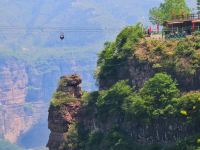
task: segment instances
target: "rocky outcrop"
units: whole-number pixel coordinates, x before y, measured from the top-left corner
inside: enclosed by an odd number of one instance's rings
[[[42,129],[46,128],[47,120],[48,115],[46,110],[48,109],[49,100],[53,93],[56,89],[59,78],[62,74],[70,72],[78,72],[86,80],[83,84],[85,90],[90,90],[96,87],[85,83],[93,83],[92,78],[92,74],[78,69],[82,64],[76,62],[78,61],[73,58],[66,60],[66,58],[53,58],[46,60],[39,61],[32,63],[28,63],[20,59],[14,57],[0,56],[0,120],[0,135],[7,140],[13,143],[19,142],[22,145],[30,145],[34,142],[28,143],[27,141],[33,140],[32,133],[29,133],[30,129],[34,128],[38,122],[45,122],[43,127],[41,127]],[[35,108],[35,103],[40,105],[41,109],[34,108],[38,110],[36,114],[32,114],[28,113],[28,117],[24,110],[24,106],[31,104]],[[34,138],[35,143],[39,143],[43,141],[42,145],[46,143],[49,132],[47,128],[44,136],[40,138]],[[90,68],[94,68],[92,63],[85,62],[84,65]],[[35,116],[40,116],[38,120]],[[16,106],[19,109],[16,112]],[[35,147],[41,146],[36,144]],[[16,123],[18,124],[16,127]],[[20,138],[25,137],[27,138]]]
[[[75,99],[75,101],[65,102],[64,102],[57,106],[51,105],[49,109],[48,124],[48,128],[49,128],[51,132],[49,138],[49,140],[47,146],[50,150],[64,150],[65,144],[67,140],[67,134],[69,127],[70,124],[76,120],[78,111],[79,111],[81,105],[80,100],[80,99],[82,95],[81,89],[79,85],[82,82],[79,76],[75,75],[71,75],[73,76],[64,76],[60,78],[59,88],[58,86],[57,91],[58,92],[62,92],[66,94],[70,99]]]
[[[157,71],[152,68],[152,66],[153,65],[146,61],[141,61],[134,57],[129,57],[122,65],[116,66],[115,71],[116,73],[113,75],[116,77],[111,76],[107,76],[106,79],[99,79],[99,89],[102,90],[110,88],[110,87],[118,81],[123,80],[128,80],[130,84],[131,85],[135,88],[138,89],[142,87],[143,87],[145,81],[147,80],[155,74],[156,72]]]
[[[137,90],[143,87],[144,83],[151,77],[156,73],[161,72],[166,72],[170,75],[176,80],[181,91],[185,91],[198,90],[200,89],[200,70],[198,69],[194,75],[190,75],[190,76],[175,72],[172,68],[158,68],[152,67],[156,64],[150,62],[146,60],[141,60],[138,58],[134,56],[130,56],[125,63],[125,65],[115,67],[116,70],[115,77],[111,76],[107,76],[107,78],[105,79],[100,79],[99,82],[99,89],[102,90],[110,88],[115,83],[120,80],[128,80],[131,86],[135,88]]]

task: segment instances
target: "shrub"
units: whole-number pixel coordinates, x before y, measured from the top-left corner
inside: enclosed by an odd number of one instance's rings
[[[112,42],[106,42],[104,45],[104,50],[99,54],[99,58],[97,63],[97,67],[95,75],[98,81],[101,80],[109,81],[107,80],[110,79],[114,80],[114,83],[117,82],[117,76],[120,67],[124,67],[127,63],[127,62],[126,58],[132,54],[133,49],[134,45],[140,41],[140,39],[144,37],[144,30],[140,23],[134,26],[127,27],[117,36],[116,41]]]
[[[140,91],[141,96],[149,103],[154,104],[152,105],[156,108],[162,107],[163,105],[170,104],[172,99],[179,96],[180,93],[177,87],[177,85],[175,81],[174,82],[172,78],[171,77],[165,73],[158,73],[154,75],[155,76],[149,79],[149,80],[145,82],[144,86]]]
[[[119,81],[108,90],[104,91],[101,91],[99,96],[97,100],[97,107],[99,112],[99,116],[102,118],[106,118],[110,115],[122,115],[123,109],[122,111],[122,106],[123,102],[127,99],[126,98],[133,94],[132,88],[127,84],[127,81]]]
[[[77,100],[77,98],[71,97],[65,92],[63,92],[59,91],[59,92],[54,93],[53,97],[51,101],[51,106],[55,106],[54,107],[62,105],[62,104],[72,102]]]
[[[188,123],[190,123],[196,126],[200,125],[200,92],[193,92],[186,94],[181,97],[177,99],[177,106],[176,106],[179,111],[183,115],[187,117]]]
[[[170,76],[165,73],[157,73],[151,78],[147,81],[145,82],[144,87],[140,90],[140,94],[141,96],[144,100],[146,104],[151,115],[156,116],[167,114],[171,115],[172,114],[174,113],[173,102],[172,100],[180,95],[180,91],[178,90],[176,82],[172,80],[171,76]]]

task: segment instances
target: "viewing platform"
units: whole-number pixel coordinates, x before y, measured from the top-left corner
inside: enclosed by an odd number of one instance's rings
[[[192,14],[186,15],[178,15],[173,17],[171,21],[166,21],[169,22],[173,23],[176,22],[181,22],[188,21],[192,21],[197,20],[195,21],[200,21],[200,13],[195,13],[197,14],[193,13]]]
[[[198,14],[181,15],[173,17],[172,20],[166,21],[164,22],[163,27],[163,31],[166,38],[172,38],[176,37],[178,38],[187,36],[192,34],[193,32],[200,31],[200,13],[196,13]]]

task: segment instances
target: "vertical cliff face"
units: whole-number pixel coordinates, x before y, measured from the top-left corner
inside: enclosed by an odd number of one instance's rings
[[[30,129],[33,125],[37,123],[41,116],[41,114],[44,114],[45,109],[45,104],[41,101],[34,102],[30,103],[27,103],[26,99],[28,84],[28,76],[25,63],[14,58],[7,58],[6,60],[2,60],[0,63],[0,118],[0,133],[4,139],[5,139],[13,143],[16,143],[20,135],[24,133]]]
[[[24,102],[25,102],[25,100],[27,89],[28,77],[26,71],[25,65],[23,63],[19,62],[15,59],[10,59],[5,62],[0,64],[0,104],[20,104]]]
[[[47,146],[50,150],[64,150],[65,145],[67,140],[67,134],[70,124],[71,124],[75,121],[77,117],[77,113],[79,110],[81,105],[80,103],[80,99],[82,95],[80,86],[78,85],[82,82],[79,76],[75,75],[71,75],[73,76],[64,76],[60,78],[60,81],[59,86],[55,94],[59,93],[60,94],[62,93],[64,96],[64,102],[61,98],[56,100],[58,101],[56,102],[52,103],[49,109],[48,124],[48,128],[50,129],[51,133],[50,132],[49,140]]]
[[[70,73],[71,72],[76,72],[82,76],[85,80],[84,85],[84,89],[89,90],[94,89],[96,86],[87,84],[88,83],[94,83],[92,76],[89,71],[85,71],[78,69],[83,65],[89,68],[94,68],[94,64],[87,62],[78,61],[74,58],[69,59],[57,57],[39,60],[35,62],[29,63],[18,58],[6,56],[0,57],[0,122],[0,137],[4,138],[9,141],[13,143],[19,143],[27,148],[37,147],[43,145],[47,142],[49,132],[46,128],[47,120],[47,112],[50,96],[51,98],[52,94],[56,89],[59,78],[61,75]],[[36,132],[41,129],[42,131],[43,137],[39,138],[34,136]],[[37,126],[37,131],[36,131],[32,131],[36,128]]]
[[[26,114],[24,110],[24,106],[27,88],[28,79],[25,68],[24,64],[18,62],[14,59],[10,59],[0,64],[1,65],[0,70],[0,105],[1,106],[0,111],[0,132],[6,140],[8,140],[14,143],[17,139],[21,132],[22,132],[26,130],[33,124],[33,120],[29,117]]]

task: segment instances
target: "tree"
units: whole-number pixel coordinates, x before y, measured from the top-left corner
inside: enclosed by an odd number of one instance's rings
[[[179,113],[184,116],[186,116],[188,121],[187,123],[191,123],[191,124],[199,126],[200,124],[200,92],[191,92],[189,93],[188,93],[177,99],[176,102],[178,113]],[[186,112],[185,114],[182,112]]]
[[[98,108],[99,116],[100,118],[105,119],[110,116],[118,116],[120,119],[120,115],[121,117],[123,111],[122,107],[123,103],[129,96],[133,94],[132,88],[127,84],[127,81],[122,81],[124,80],[117,82],[116,84],[112,86],[109,90],[101,91],[96,103]]]
[[[159,7],[155,7],[150,10],[150,21],[154,24],[163,24],[165,21],[170,20],[174,17],[177,16],[184,16],[189,14],[190,12],[190,10],[186,4],[185,0],[165,0],[163,4],[162,2]]]
[[[173,81],[171,77],[165,73],[158,73],[147,81],[146,81],[144,86],[140,91],[140,93],[143,99],[146,101],[147,105],[152,106],[153,109],[158,109],[167,107],[168,105],[172,103],[172,99],[178,97],[180,93],[180,91],[178,90],[176,82]]]

